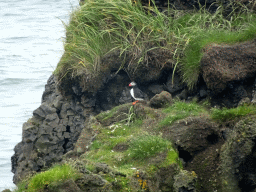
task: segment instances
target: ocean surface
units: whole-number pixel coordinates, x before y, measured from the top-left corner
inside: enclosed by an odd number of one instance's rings
[[[13,174],[11,172],[11,157],[14,153],[13,149],[17,143],[21,141],[22,128],[22,124],[28,120],[32,116],[32,112],[40,106],[42,93],[43,93],[45,84],[55,68],[63,52],[63,43],[65,35],[65,31],[62,22],[68,23],[70,13],[78,6],[80,0],[4,0],[0,0],[0,192],[6,188],[12,189],[16,188],[12,181]]]

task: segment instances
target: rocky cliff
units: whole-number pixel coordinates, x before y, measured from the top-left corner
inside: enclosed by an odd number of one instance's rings
[[[148,51],[148,65],[141,65],[132,73],[118,67],[123,64],[119,53],[107,55],[102,60],[104,71],[98,78],[89,80],[86,75],[75,78],[70,76],[62,81],[62,77],[53,74],[46,83],[40,107],[35,110],[32,117],[22,125],[22,141],[15,146],[15,153],[12,157],[12,170],[15,184],[55,163],[73,159],[79,170],[84,175],[80,179],[61,184],[60,190],[69,185],[76,191],[113,191],[124,190],[129,185],[133,190],[156,191],[250,191],[256,190],[255,157],[255,128],[254,116],[222,122],[215,121],[207,116],[201,111],[194,115],[190,114],[177,118],[181,121],[171,120],[169,125],[162,125],[161,121],[169,116],[164,112],[166,106],[173,105],[173,98],[187,102],[195,100],[201,103],[206,102],[212,107],[218,108],[225,107],[235,107],[245,105],[253,105],[256,101],[256,39],[234,44],[209,44],[202,52],[203,56],[200,62],[200,71],[196,85],[191,89],[182,79],[181,73],[175,69],[175,64],[169,59],[173,54],[164,50]],[[140,165],[143,169],[127,180],[120,179],[120,182],[128,182],[127,186],[123,186],[117,181],[108,182],[108,176],[128,177],[128,175],[112,169],[115,165],[107,165],[102,162],[93,166],[95,171],[83,170],[80,165],[87,159],[81,157],[90,150],[93,157],[93,142],[106,139],[103,133],[107,129],[114,132],[117,128],[109,127],[121,122],[130,123],[132,118],[141,119],[144,123],[138,127],[151,134],[162,135],[163,139],[172,142],[174,148],[180,156],[174,163],[165,164],[169,157],[165,150],[150,159],[147,165],[152,165],[155,171],[150,175],[146,165]],[[145,94],[147,102],[133,106],[128,86],[132,80],[137,82],[140,88]],[[131,144],[127,140],[116,144],[110,151],[126,152]],[[183,162],[182,167],[178,162]],[[117,106],[114,110],[110,110]]]
[[[63,155],[73,150],[82,131],[87,135],[83,140],[83,147],[76,147],[75,151],[81,154],[88,150],[92,140],[94,140],[97,134],[93,127],[87,127],[91,116],[125,103],[130,103],[132,100],[127,87],[129,80],[128,75],[123,72],[117,75],[111,75],[102,88],[93,96],[87,99],[84,93],[79,93],[79,87],[72,86],[73,94],[69,98],[65,98],[58,90],[56,78],[53,74],[47,82],[40,107],[33,112],[33,117],[23,124],[23,128],[22,141],[15,148],[15,153],[12,159],[12,170],[14,173],[14,182],[17,183],[32,173],[38,172],[42,169],[62,160]],[[162,107],[161,103],[172,102],[157,95],[165,90],[174,97],[187,100],[195,96],[199,101],[208,98],[213,104],[218,106],[225,105],[232,107],[237,106],[240,102],[255,103],[255,67],[254,62],[256,58],[255,40],[252,41],[231,46],[226,46],[212,45],[211,49],[207,50],[202,61],[202,77],[195,90],[189,91],[176,74],[173,82],[171,71],[162,71],[159,79],[143,85],[138,81],[141,88],[150,100],[149,105],[156,108]],[[239,135],[240,131],[235,131],[241,127],[240,122],[234,127],[225,128],[207,119],[199,119],[193,118],[178,122],[171,127],[166,127],[161,130],[167,139],[173,142],[179,151],[179,155],[187,165],[187,170],[194,171],[201,176],[202,173],[199,167],[200,161],[204,161],[202,156],[207,156],[212,155],[208,161],[212,164],[211,170],[213,175],[217,174],[215,169],[219,168],[221,158],[224,158],[222,166],[227,180],[237,181],[242,188],[248,181],[253,189],[254,184],[253,180],[249,181],[245,178],[252,177],[253,171],[247,172],[248,168],[247,163],[252,161],[254,148],[254,133],[246,133],[249,131],[253,132],[256,128],[253,123],[250,129],[245,129],[245,134],[249,136],[241,139]],[[243,139],[245,143],[241,146],[237,147],[230,141],[237,137],[235,140],[242,144]],[[233,150],[243,147],[248,151],[241,150],[241,155]],[[110,125],[121,120],[116,120],[110,119],[106,125]],[[241,170],[241,174],[237,175],[231,171],[236,171],[235,167]],[[233,58],[236,54],[236,67],[228,67],[234,65]],[[143,111],[138,111],[137,114],[143,114]],[[224,155],[220,156],[222,149]],[[228,129],[234,130],[230,133]],[[224,70],[231,70],[228,73]],[[215,68],[213,63],[217,63]],[[230,135],[224,137],[223,134]],[[239,184],[234,184],[236,188]],[[123,112],[128,113],[127,109]],[[214,53],[218,55],[213,57]],[[254,166],[249,163],[248,166]],[[209,55],[213,56],[209,59]],[[233,161],[237,161],[234,165]],[[229,177],[230,173],[233,177]]]

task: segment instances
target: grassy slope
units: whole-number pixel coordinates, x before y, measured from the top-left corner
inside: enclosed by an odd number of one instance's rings
[[[101,60],[105,55],[116,52],[122,57],[123,63],[119,64],[121,68],[125,68],[129,70],[136,70],[137,66],[141,64],[146,64],[147,54],[150,50],[163,49],[169,50],[172,54],[170,59],[174,61],[176,71],[180,70],[183,76],[183,80],[187,83],[189,87],[193,87],[197,81],[200,69],[200,61],[203,53],[201,49],[212,43],[224,43],[229,44],[249,40],[255,37],[256,25],[256,15],[245,9],[244,13],[231,14],[228,20],[223,16],[221,7],[213,14],[208,13],[203,7],[198,12],[187,12],[170,9],[167,14],[161,13],[154,7],[144,8],[139,4],[134,5],[130,0],[97,0],[95,1],[86,1],[82,7],[72,13],[70,23],[66,25],[66,29],[67,33],[65,45],[65,52],[54,73],[58,75],[60,80],[67,75],[74,77],[83,74],[90,78],[97,76],[110,66],[102,66]],[[165,63],[158,63],[164,67]],[[174,17],[168,16],[166,15],[174,15]]]
[[[182,170],[182,165],[178,158],[178,154],[172,146],[171,142],[162,138],[161,131],[161,127],[165,126],[169,126],[174,122],[189,116],[203,116],[212,119],[221,123],[236,119],[236,121],[241,117],[249,115],[256,114],[256,106],[252,105],[246,105],[231,109],[207,109],[207,102],[201,105],[194,102],[188,103],[180,101],[176,101],[170,106],[163,109],[142,108],[146,112],[144,117],[137,118],[131,109],[125,116],[133,116],[133,118],[127,118],[124,116],[120,122],[116,122],[109,126],[104,126],[105,122],[119,114],[122,107],[126,108],[127,104],[113,109],[109,112],[100,113],[96,118],[102,123],[93,124],[92,128],[98,131],[98,135],[87,152],[80,156],[85,168],[94,172],[96,163],[105,163],[115,170],[127,175],[127,177],[118,177],[114,175],[105,174],[103,177],[110,182],[115,181],[119,183],[122,190],[127,191],[132,190],[130,179],[134,178],[138,169],[143,170],[148,176],[153,175],[162,167],[167,167],[175,163]],[[69,163],[55,166],[47,171],[37,174],[20,184],[15,192],[24,191],[42,191],[46,184],[50,188],[55,188],[64,181],[68,179],[73,179],[74,181],[78,178],[82,176],[73,166],[75,161],[69,161]],[[27,183],[28,189],[24,189]],[[157,112],[158,116],[154,116]]]

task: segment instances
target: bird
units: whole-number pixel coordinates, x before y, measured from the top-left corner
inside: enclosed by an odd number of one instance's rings
[[[134,81],[130,83],[129,86],[130,87],[131,87],[130,93],[131,95],[135,101],[134,103],[133,101],[133,105],[135,105],[137,102],[145,100],[144,99],[144,95],[142,91],[138,88],[136,83]]]

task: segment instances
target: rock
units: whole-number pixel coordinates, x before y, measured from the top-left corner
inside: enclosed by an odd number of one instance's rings
[[[148,182],[149,188],[152,191],[158,191],[159,189],[163,192],[167,192],[175,190],[174,189],[175,175],[177,175],[180,171],[180,169],[177,164],[172,164],[167,167],[164,167],[160,168],[154,176],[158,182],[159,183],[154,183],[151,181]],[[158,190],[157,188],[158,185]]]
[[[156,108],[160,108],[168,105],[172,103],[172,95],[169,93],[165,91],[163,91],[159,94],[157,94],[152,98],[150,99],[149,104],[151,107]]]
[[[207,97],[208,93],[207,91],[207,87],[205,86],[200,86],[199,93],[200,98],[203,98]]]
[[[181,100],[186,100],[188,97],[188,91],[189,90],[186,89],[182,90],[183,91],[179,94],[175,96],[177,97]]]
[[[251,191],[255,190],[256,182],[256,172],[255,165],[256,157],[255,153],[256,123],[255,116],[251,117],[247,117],[239,121],[234,127],[232,131],[228,133],[228,139],[222,147],[221,152],[221,167],[222,173],[221,177],[223,185],[222,187],[222,191],[247,191],[247,190]]]
[[[101,192],[101,191],[108,192],[112,191],[112,186],[109,182],[104,179],[99,175],[90,173],[91,174],[86,174],[81,178],[79,178],[76,182],[79,187],[84,191],[88,191]]]
[[[52,189],[48,187],[49,188],[45,191],[50,192],[54,192],[58,191],[65,192],[82,192],[82,191],[72,179],[71,179],[64,181],[60,183],[56,186],[52,188]]]
[[[130,93],[130,89],[126,87],[122,92],[121,97],[120,96],[119,102],[120,104],[124,104],[127,103],[132,102],[132,98]]]
[[[164,86],[162,85],[156,84],[152,84],[148,86],[148,90],[154,95],[157,94],[160,94],[163,90],[164,92]]]
[[[82,95],[81,99],[81,103],[84,107],[89,108],[94,107],[96,102],[96,98],[88,98],[84,95]]]
[[[48,103],[44,102],[46,103],[42,103],[39,108],[45,113],[43,114],[47,114],[47,115],[51,114],[56,113],[56,109],[50,106],[52,104]]]
[[[12,171],[14,174],[13,182],[17,184],[21,180],[31,173],[40,171],[45,166],[49,166],[56,162],[61,161],[63,155],[74,148],[74,144],[77,140],[82,130],[85,126],[85,118],[84,114],[86,115],[85,109],[79,101],[74,100],[64,100],[56,87],[56,80],[54,76],[51,76],[47,82],[46,88],[42,98],[42,103],[38,109],[33,112],[33,117],[23,124],[22,140],[15,148],[15,153],[12,157]]]
[[[101,172],[106,173],[112,172],[112,171],[108,165],[104,163],[97,163],[95,166],[96,171],[97,173]]]
[[[256,104],[256,78],[255,78],[252,91],[252,98],[251,102],[252,104]]]
[[[54,107],[58,110],[60,110],[63,103],[63,97],[60,95],[59,95],[54,99],[53,103],[53,107]]]
[[[244,97],[246,98],[241,99],[238,104],[238,106],[242,106],[246,104],[249,105],[251,102],[249,98],[248,97]]]
[[[42,103],[46,101],[47,99],[48,101],[52,99],[52,93],[56,91],[55,89],[55,85],[56,79],[54,75],[51,75],[48,80],[46,85],[45,86],[45,91],[43,93],[41,101]]]
[[[41,120],[44,120],[45,116],[45,114],[43,110],[39,107],[38,109],[37,107],[37,109],[33,111],[33,115],[37,118]]]
[[[122,104],[126,103],[131,99],[128,97],[132,97],[128,94],[129,88],[128,90],[129,79],[126,73],[121,73],[117,75],[116,75],[111,79],[104,84],[103,88],[98,91],[96,96],[97,100],[97,107],[104,111],[109,110],[115,107],[116,106],[120,105],[120,100]]]
[[[185,170],[181,170],[178,174],[174,176],[174,192],[196,192],[196,183],[197,177],[195,173],[193,172],[189,172]]]
[[[38,131],[38,125],[35,125],[33,121],[27,121],[29,122],[25,122],[23,125],[22,130],[22,135],[23,141],[27,143],[32,142],[34,142],[36,140]]]
[[[199,152],[204,150],[211,145],[216,143],[220,140],[221,136],[218,125],[216,123],[205,117],[189,117],[187,118],[179,121],[175,123],[169,127],[164,128],[163,133],[164,137],[172,141],[174,145],[176,145],[178,149],[180,154],[180,158],[181,158],[186,162],[190,161],[193,157],[193,156]]]
[[[248,78],[253,77],[256,71],[255,63],[256,57],[256,39],[254,40],[243,43],[232,45],[219,45],[213,44],[205,49],[204,57],[201,60],[201,66],[203,78],[206,84],[208,89],[212,90],[215,94],[220,93],[226,89],[230,83],[242,81]]]
[[[172,94],[177,94],[177,92],[178,92],[185,88],[185,85],[183,84],[179,75],[175,73],[174,75],[174,79],[173,76],[173,74],[169,76],[168,81],[167,79],[166,87],[169,93],[170,92]]]

